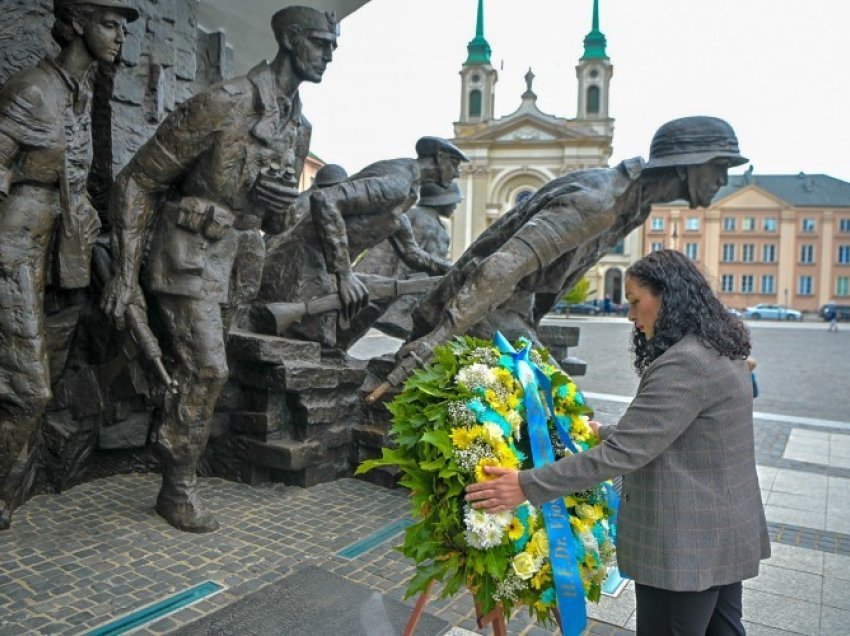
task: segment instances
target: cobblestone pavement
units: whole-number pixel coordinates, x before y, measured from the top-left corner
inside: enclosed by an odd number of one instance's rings
[[[171,528],[153,512],[153,504],[159,483],[159,475],[120,475],[83,484],[57,496],[37,496],[17,511],[12,529],[0,535],[0,634],[79,634],[210,579],[227,587],[224,591],[181,610],[139,631],[143,634],[163,634],[218,609],[311,563],[400,600],[413,571],[409,562],[393,548],[401,534],[350,560],[336,554],[343,548],[407,516],[409,506],[404,491],[386,489],[351,478],[306,489],[278,486],[254,487],[213,478],[201,480],[202,495],[221,521],[219,532],[194,536]],[[452,599],[435,599],[426,608],[462,630],[485,633],[475,629],[475,614],[470,595],[459,595]],[[509,634],[539,635],[552,633],[529,623],[524,612],[509,623]],[[592,620],[587,633],[621,635],[627,631]]]

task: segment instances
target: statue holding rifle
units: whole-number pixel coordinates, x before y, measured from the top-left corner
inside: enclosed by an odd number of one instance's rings
[[[262,62],[246,75],[214,86],[179,105],[118,176],[110,205],[114,226],[112,241],[114,276],[104,293],[103,307],[120,328],[149,301],[152,321],[179,391],[166,399],[157,445],[163,466],[163,479],[155,509],[171,525],[188,532],[214,531],[219,525],[198,496],[196,481],[196,466],[209,438],[211,420],[218,396],[228,376],[224,338],[237,307],[256,296],[266,250],[260,229],[283,229],[290,205],[297,196],[297,180],[308,152],[311,128],[302,113],[298,89],[303,81],[319,83],[337,45],[337,24],[333,15],[307,7],[293,6],[278,11],[271,20],[279,51],[272,63]],[[143,267],[142,256],[149,242],[149,253]]]
[[[346,349],[365,333],[395,299],[378,277],[371,282],[382,290],[380,299],[369,293],[370,276],[357,277],[352,271],[351,258],[387,239],[399,259],[413,271],[441,276],[451,267],[449,262],[422,249],[417,243],[409,220],[405,213],[417,199],[420,183],[438,183],[446,187],[458,176],[458,164],[469,159],[446,139],[428,136],[418,140],[416,147],[417,158],[401,158],[376,162],[336,184],[319,186],[309,194],[311,213],[302,215],[290,230],[269,240],[259,299],[266,303],[297,303],[337,293],[340,298],[341,311],[309,315],[278,334],[318,342],[327,347]],[[417,282],[398,288],[405,293],[420,293],[424,290]]]

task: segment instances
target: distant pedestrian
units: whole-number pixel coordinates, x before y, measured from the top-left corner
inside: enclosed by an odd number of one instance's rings
[[[603,311],[604,315],[609,316],[612,310],[612,301],[610,295],[605,295],[603,302]]]
[[[837,312],[835,307],[828,307],[827,312],[825,317],[829,322],[828,332],[838,332],[837,319]]]

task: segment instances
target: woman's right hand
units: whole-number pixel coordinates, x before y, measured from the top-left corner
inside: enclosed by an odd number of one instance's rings
[[[601,439],[599,435],[599,428],[601,425],[601,423],[597,421],[593,420],[588,420],[588,424],[598,439]]]

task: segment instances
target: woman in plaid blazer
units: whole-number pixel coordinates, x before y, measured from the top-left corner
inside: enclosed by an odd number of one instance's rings
[[[536,505],[623,474],[617,545],[619,569],[636,583],[638,636],[743,634],[741,580],[757,576],[760,560],[770,556],[770,545],[756,471],[752,418],[752,383],[746,360],[750,352],[749,334],[744,325],[724,308],[703,276],[690,260],[676,250],[664,250],[651,253],[628,268],[625,285],[630,319],[634,323],[633,344],[636,371],[642,376],[635,398],[616,426],[594,425],[602,443],[592,449],[533,470],[518,472],[495,468],[488,471],[501,477],[468,488],[467,498],[488,511],[506,510],[526,500]]]

